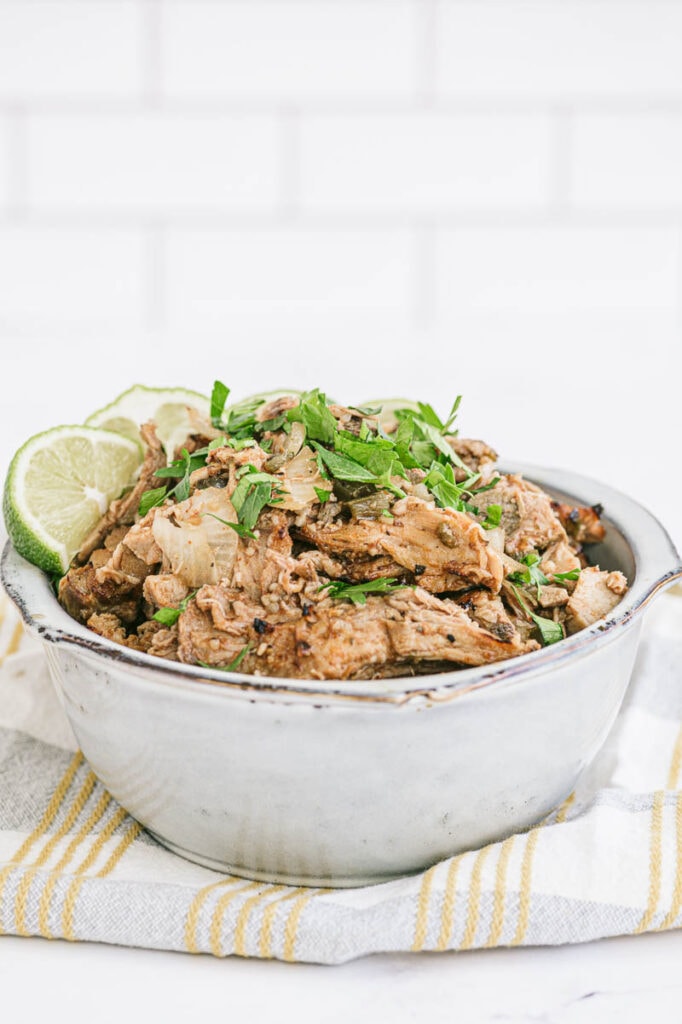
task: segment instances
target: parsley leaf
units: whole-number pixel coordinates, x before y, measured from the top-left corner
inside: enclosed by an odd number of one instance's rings
[[[320,503],[324,504],[329,500],[331,495],[331,491],[323,488],[313,487]]]
[[[252,648],[253,644],[249,642],[242,648],[231,662],[224,666],[213,665],[200,661],[197,663],[202,667],[213,670],[223,671],[227,672],[236,670],[241,663]]]
[[[552,573],[552,577],[553,581],[577,581],[581,572],[581,568],[576,568],[569,571],[557,573]]]
[[[492,504],[487,507],[486,512],[487,513],[485,521],[481,524],[484,529],[494,529],[500,525],[502,513],[502,506],[498,504]]]
[[[153,619],[169,627],[176,623],[181,613],[186,610],[190,601],[196,596],[197,590],[195,590],[182,600],[177,608],[167,607],[160,608],[153,616]]]
[[[366,594],[389,594],[399,590],[405,589],[407,585],[397,583],[396,579],[382,577],[371,581],[354,584],[349,584],[339,580],[331,580],[319,587],[318,591],[327,590],[330,598],[348,600],[357,606],[366,606]]]
[[[226,401],[230,393],[230,389],[222,382],[217,379],[214,383],[211,396],[210,411],[210,416],[214,425],[218,425],[222,418]]]
[[[517,587],[512,582],[512,589],[517,600],[522,609],[525,613],[536,625],[540,633],[543,644],[547,646],[564,639],[563,629],[561,624],[549,619],[538,616],[529,609],[522,597]]]
[[[521,563],[525,565],[526,569],[512,573],[508,578],[513,582],[536,587],[539,595],[540,587],[549,584],[550,580],[539,567],[540,557],[536,552],[531,552],[520,559]]]
[[[328,444],[333,442],[337,424],[336,420],[327,407],[326,396],[317,389],[302,394],[299,405],[287,411],[287,418],[289,422],[302,422],[306,429],[307,437]]]
[[[138,510],[138,514],[143,517],[154,507],[162,504],[166,497],[167,490],[166,485],[147,491],[142,494]]]
[[[257,471],[253,465],[249,464],[243,468],[238,485],[233,493],[231,500],[237,514],[240,523],[249,531],[253,531],[259,516],[265,505],[273,503],[277,500],[273,496],[273,488],[279,481],[269,474]]]
[[[222,524],[230,528],[240,536],[252,539],[256,539],[256,535],[249,529],[241,523],[235,523],[226,520],[213,513],[208,512],[202,514],[205,516],[210,516],[218,521]]]
[[[376,483],[376,475],[353,459],[343,454],[326,449],[319,443],[312,441],[312,445],[318,454],[318,458],[336,479],[354,482],[363,482]]]

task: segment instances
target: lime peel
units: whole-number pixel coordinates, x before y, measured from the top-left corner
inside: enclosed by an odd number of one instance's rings
[[[142,449],[138,443],[113,432],[80,425],[68,425],[51,429],[30,438],[17,452],[11,462],[5,483],[3,499],[3,511],[8,534],[16,550],[29,561],[50,573],[64,574],[81,544],[111,502],[131,484],[142,459]]]

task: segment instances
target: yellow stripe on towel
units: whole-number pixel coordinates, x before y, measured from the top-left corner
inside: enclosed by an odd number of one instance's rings
[[[83,761],[83,755],[79,750],[73,757],[65,773],[56,788],[38,824],[31,834],[26,838],[9,862],[0,872],[0,912],[2,908],[3,894],[7,878],[13,869],[23,861],[33,846],[44,834],[57,816],[68,791]],[[3,931],[0,915],[0,935]]]
[[[103,816],[111,803],[112,797],[108,792],[104,791],[101,795],[95,807],[87,820],[79,831],[69,844],[65,852],[47,878],[40,900],[38,918],[38,929],[41,935],[46,938],[53,938],[49,927],[49,923],[52,895],[57,882],[62,875],[64,869],[74,857],[79,847],[92,832],[93,828]]]
[[[0,656],[0,666],[4,663],[5,659],[18,652],[24,633],[23,623],[19,620],[15,625],[7,646],[3,653]]]
[[[672,790],[678,787],[682,765],[682,724],[681,722],[678,732],[666,783],[666,788]]]
[[[658,930],[665,930],[673,927],[682,909],[682,792],[678,792],[676,801],[675,812],[676,836],[676,871],[671,906]]]
[[[299,922],[304,909],[315,897],[323,895],[332,890],[326,889],[318,889],[312,891],[308,889],[295,900],[284,927],[284,936],[283,959],[289,962],[295,962],[295,951],[297,942]]]
[[[664,791],[659,790],[655,792],[652,810],[651,827],[648,903],[647,907],[641,919],[634,931],[635,935],[646,931],[650,926],[655,915],[660,897],[662,868],[662,844],[663,822]]]
[[[450,943],[454,924],[454,914],[456,902],[457,886],[457,878],[463,855],[453,857],[450,863],[446,879],[441,916],[441,926],[435,949],[442,952],[447,949]]]
[[[249,898],[244,904],[239,913],[235,927],[234,948],[234,953],[241,956],[247,956],[246,945],[246,934],[248,922],[253,911],[258,905],[269,897],[278,893],[287,887],[280,884],[264,888],[261,892]]]
[[[209,930],[209,943],[211,951],[216,958],[222,956],[222,933],[225,914],[230,904],[240,896],[263,886],[262,882],[254,881],[241,888],[224,893],[218,900],[215,906]]]
[[[472,870],[469,894],[469,903],[463,938],[459,948],[463,950],[471,948],[474,943],[480,914],[480,902],[482,889],[481,884],[481,879],[483,867],[493,846],[486,846],[477,853]]]
[[[492,915],[490,932],[484,947],[490,948],[498,945],[503,931],[506,896],[506,877],[508,865],[512,849],[516,836],[512,835],[503,842],[500,849],[496,871]]]
[[[430,900],[431,893],[434,875],[439,865],[435,865],[426,871],[423,877],[418,898],[414,937],[412,947],[412,951],[417,952],[423,950],[427,934]]]
[[[298,887],[291,890],[278,899],[273,901],[267,905],[263,913],[259,942],[259,956],[264,959],[272,959],[272,935],[274,920],[277,911],[282,904],[293,900],[309,891],[306,887]]]
[[[230,876],[219,881],[205,886],[195,895],[189,908],[185,924],[184,935],[185,944],[188,952],[196,954],[200,952],[197,942],[197,931],[200,913],[204,905],[212,892],[217,889],[238,884],[243,880],[239,878]]]
[[[28,895],[33,881],[41,867],[45,865],[59,842],[66,836],[77,820],[91,795],[97,780],[94,774],[89,770],[74,800],[59,829],[52,835],[35,861],[24,873],[19,883],[15,899],[15,926],[17,934],[27,937],[30,933],[26,924],[26,915]]]
[[[118,808],[116,812],[108,822],[91,847],[87,855],[78,868],[74,878],[65,896],[62,912],[61,924],[62,936],[70,941],[75,941],[75,936],[73,930],[73,920],[77,898],[84,883],[86,874],[94,865],[101,850],[127,816],[127,812],[122,808]],[[103,877],[107,872],[108,861],[97,877]],[[126,849],[129,844],[126,833],[122,838],[121,843],[126,842]],[[120,843],[117,850],[121,847]]]

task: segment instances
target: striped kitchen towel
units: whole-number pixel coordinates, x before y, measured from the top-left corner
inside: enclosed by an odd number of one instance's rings
[[[189,863],[160,847],[109,795],[79,754],[50,682],[41,648],[25,635],[7,599],[0,600],[0,933],[209,953],[335,964],[373,952],[468,949],[504,945],[558,944],[677,927],[682,921],[682,600],[673,591],[659,599],[647,618],[634,677],[625,705],[600,757],[567,801],[536,828],[436,865],[420,875],[356,890],[308,889],[266,884],[222,875]]]

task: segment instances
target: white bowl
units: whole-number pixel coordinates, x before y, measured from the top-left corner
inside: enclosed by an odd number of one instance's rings
[[[563,500],[586,505],[604,503],[607,536],[591,553],[602,568],[624,570],[631,587],[611,616],[553,646],[494,665],[422,676],[371,681],[322,682],[266,678],[193,667],[140,654],[106,640],[72,620],[59,605],[46,576],[7,546],[2,557],[1,578],[30,630],[42,639],[57,690],[86,759],[112,795],[162,843],[185,857],[212,868],[257,879],[298,884],[345,886],[375,883],[418,870],[462,850],[475,848],[537,822],[570,793],[579,775],[599,751],[620,707],[631,673],[645,607],[655,593],[682,575],[681,559],[662,525],[638,503],[606,486],[576,474],[528,466],[514,468]]]

